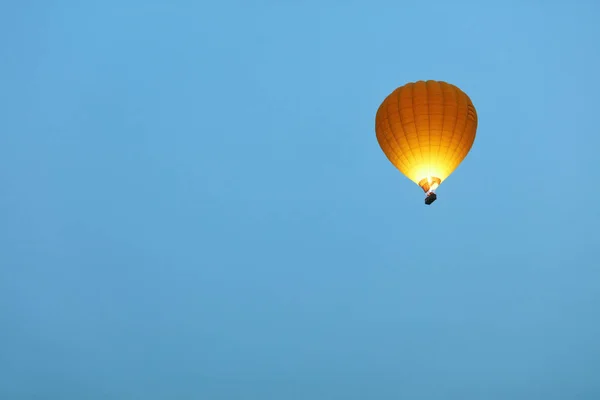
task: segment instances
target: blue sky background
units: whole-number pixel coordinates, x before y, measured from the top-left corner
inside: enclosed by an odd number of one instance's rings
[[[423,399],[556,399],[600,399],[600,256],[598,167],[600,88],[600,6],[592,0],[488,2],[310,1],[39,1],[3,2],[0,17],[0,399],[258,399]],[[426,208],[423,192],[390,165],[375,140],[374,119],[378,104],[397,86],[419,79],[447,80],[469,93],[480,117],[477,141],[467,159],[439,189],[437,202]]]

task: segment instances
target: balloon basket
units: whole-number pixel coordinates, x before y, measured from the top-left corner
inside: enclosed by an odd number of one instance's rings
[[[437,199],[437,195],[433,192],[430,192],[425,199],[425,203],[426,205],[430,205]]]

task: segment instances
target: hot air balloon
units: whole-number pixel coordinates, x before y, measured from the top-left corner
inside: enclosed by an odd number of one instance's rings
[[[441,81],[428,80],[408,83],[396,89],[384,99],[377,111],[375,121],[376,138],[381,148],[391,163],[404,175],[422,188],[426,195],[425,204],[430,205],[438,198],[435,191],[454,171],[467,155],[474,143],[478,121],[476,110],[469,96],[454,85]]]

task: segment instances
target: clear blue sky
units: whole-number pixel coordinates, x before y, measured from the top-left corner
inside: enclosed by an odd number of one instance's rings
[[[4,2],[0,17],[0,398],[9,400],[182,399],[330,400],[334,399],[593,400],[600,398],[600,265],[598,163],[600,91],[600,6],[591,0],[486,2],[314,1],[39,1]],[[479,113],[478,137],[468,158],[438,190],[438,201],[427,208],[422,190],[395,170],[378,147],[374,131],[375,111],[385,96],[400,84],[421,79],[446,80],[468,92]]]

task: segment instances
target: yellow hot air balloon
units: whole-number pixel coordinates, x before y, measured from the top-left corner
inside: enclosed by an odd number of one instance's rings
[[[423,189],[426,194],[425,203],[429,205],[437,198],[435,191],[438,187],[458,166],[464,159],[474,143],[478,121],[476,110],[470,98],[456,86],[445,82],[429,80],[408,83],[396,89],[387,96],[376,112],[375,130],[378,142],[386,156],[397,169]]]

